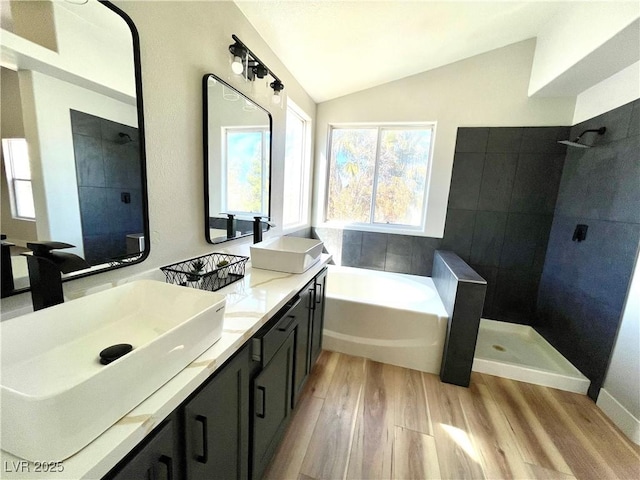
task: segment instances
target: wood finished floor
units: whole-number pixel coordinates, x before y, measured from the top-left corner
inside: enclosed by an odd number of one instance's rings
[[[309,378],[285,437],[265,474],[264,479],[329,480],[356,479],[499,479],[508,478],[531,479],[640,479],[640,448],[627,439],[602,413],[588,397],[483,374],[473,374],[470,388],[464,388],[442,383],[437,376],[347,355],[324,351]]]

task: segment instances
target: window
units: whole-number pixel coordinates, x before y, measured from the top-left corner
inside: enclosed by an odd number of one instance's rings
[[[224,212],[235,213],[264,213],[268,211],[269,193],[269,129],[261,127],[230,127],[224,129],[224,144],[223,148],[225,169],[225,193],[223,197],[226,204],[222,206]]]
[[[22,138],[12,138],[8,139],[2,139],[2,145],[6,175],[13,218],[31,220],[35,220],[35,210],[32,190],[30,165],[26,139]]]
[[[345,224],[365,224],[389,227],[387,231],[393,231],[395,226],[403,226],[405,230],[423,230],[425,219],[427,176],[430,164],[434,124],[424,125],[332,127],[330,137],[328,192],[325,214],[327,222],[339,222]]]
[[[283,214],[283,225],[285,229],[308,224],[309,215],[309,197],[310,189],[309,185],[310,169],[310,118],[289,99],[287,103],[284,179]]]

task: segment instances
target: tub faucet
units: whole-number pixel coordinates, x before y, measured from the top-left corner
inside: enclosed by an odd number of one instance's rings
[[[253,242],[254,244],[258,243],[262,241],[262,233],[263,235],[262,227],[263,223],[269,227],[275,227],[275,224],[268,221],[269,219],[268,217],[258,216],[254,216],[253,229]],[[266,221],[261,220],[265,217]]]
[[[63,242],[47,241],[38,241],[36,242],[28,242],[27,246],[32,252],[24,254],[27,258],[27,263],[34,311],[49,307],[64,302],[61,273],[69,273],[91,267],[84,259],[75,254],[53,251],[51,250],[70,248],[75,246]]]

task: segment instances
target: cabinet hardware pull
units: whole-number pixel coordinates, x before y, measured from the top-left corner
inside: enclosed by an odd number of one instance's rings
[[[280,327],[279,326],[278,331],[284,332],[287,332],[294,323],[296,318],[296,316],[294,315],[290,315],[286,317],[291,319],[288,324],[284,327]]]
[[[321,283],[317,283],[316,285],[317,289],[315,293],[316,300],[315,302],[316,304],[320,304],[322,299],[322,285]]]
[[[207,417],[202,415],[197,415],[194,419],[202,424],[202,430],[203,450],[203,454],[196,456],[196,461],[201,463],[206,464],[208,460],[208,436],[207,421]]]
[[[308,295],[310,305],[308,307],[309,310],[315,310],[315,287],[312,287],[308,289],[309,295],[309,297]]]
[[[257,386],[257,390],[261,392],[262,392],[262,397],[261,402],[255,402],[260,405],[260,411],[256,411],[256,416],[260,418],[265,418],[266,393],[266,391],[265,387],[261,386]]]
[[[164,455],[163,455],[159,458],[159,462],[165,466],[166,468],[166,477],[165,475],[166,480],[173,480],[173,462],[171,457]]]

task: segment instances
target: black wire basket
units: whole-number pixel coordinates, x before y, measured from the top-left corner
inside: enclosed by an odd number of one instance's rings
[[[249,258],[241,256],[218,253],[213,253],[165,266],[159,268],[165,275],[167,283],[171,283],[175,284],[204,290],[215,291],[239,280],[244,277],[246,264]]]

